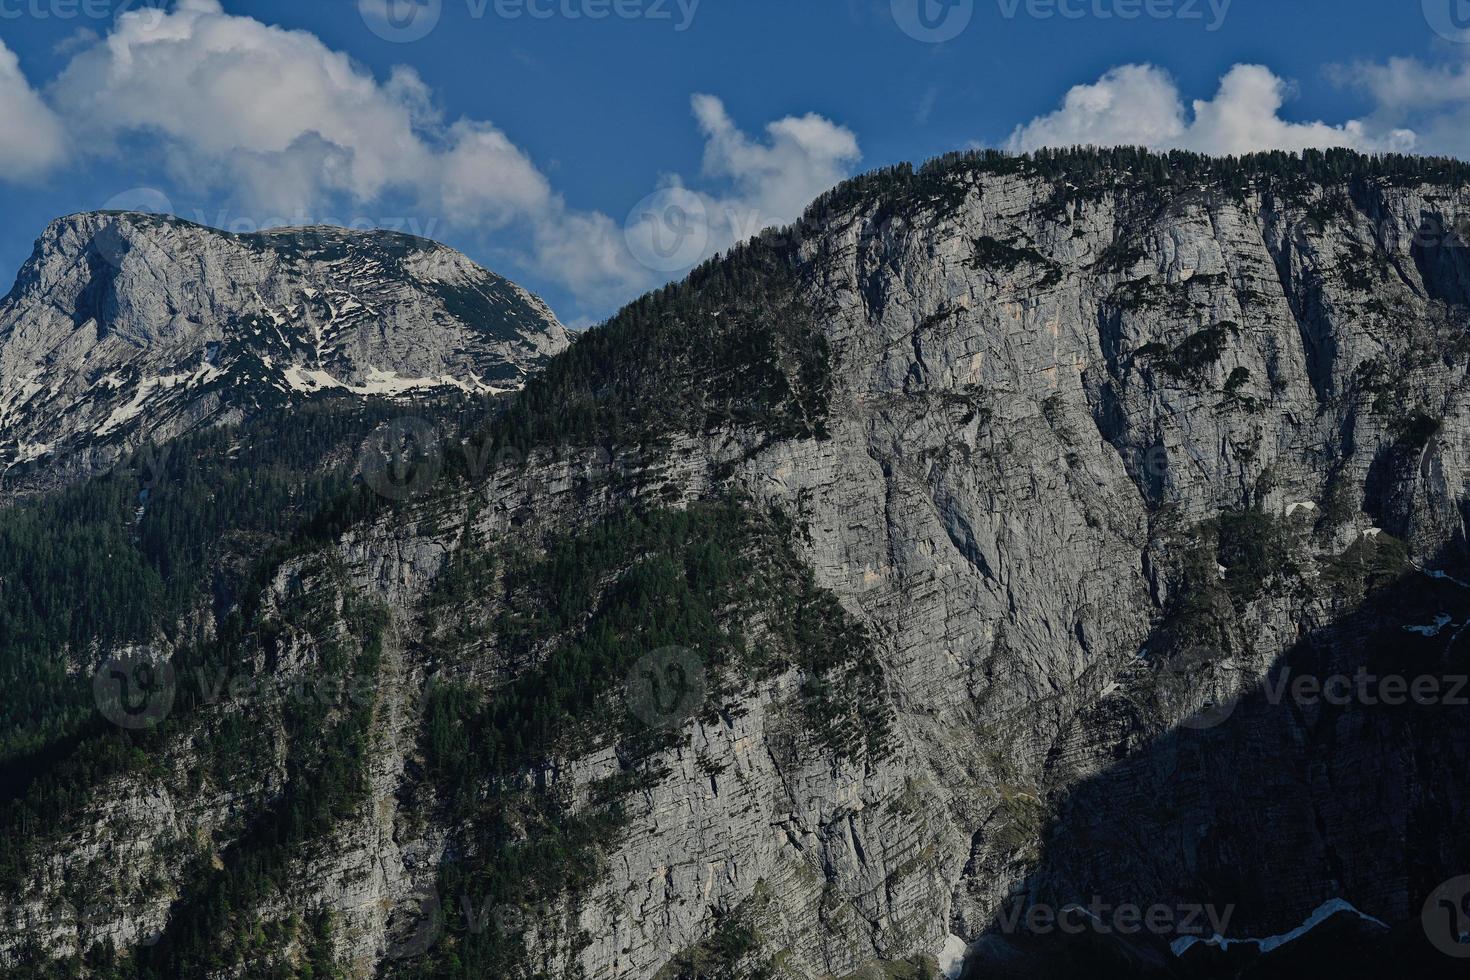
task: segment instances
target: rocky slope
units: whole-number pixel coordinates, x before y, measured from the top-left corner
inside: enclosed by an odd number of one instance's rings
[[[386,435],[394,447],[416,432],[417,467],[394,470],[387,502],[368,492],[271,566],[223,645],[174,655],[180,679],[198,665],[273,681],[218,700],[185,697],[163,726],[120,735],[147,759],[85,768],[54,826],[30,835],[3,907],[0,949],[17,970],[94,950],[87,971],[123,952],[125,976],[300,976],[331,963],[353,976],[743,977],[1068,976],[1277,976],[1342,957],[1364,973],[1422,958],[1423,976],[1454,970],[1418,923],[1435,886],[1468,871],[1466,703],[1451,696],[1470,608],[1463,516],[1470,448],[1470,258],[1454,230],[1470,208],[1470,174],[1456,165],[1335,155],[1226,161],[1119,154],[961,157],[859,179],[822,198],[795,229],[769,235],[634,306],[557,358],[488,429],[439,440],[440,419],[406,418]],[[1360,670],[1441,680],[1441,697],[1421,704],[1278,694],[1280,676],[1352,676]],[[1091,909],[1078,935],[1028,925],[1031,910]],[[329,733],[357,730],[359,777],[339,777]],[[1120,904],[1165,911],[1148,930],[1099,927]],[[304,727],[284,689],[333,682]],[[34,786],[9,827],[51,798]],[[367,678],[355,700],[336,681]]]
[[[569,343],[565,330],[541,301],[448,248],[406,235],[314,227],[236,236],[169,217],[102,211],[61,218],[45,230],[0,311],[0,492],[42,488],[107,468],[144,442],[159,442],[206,424],[236,421],[267,407],[327,393],[390,396],[448,390],[480,393],[518,389],[526,376]]]

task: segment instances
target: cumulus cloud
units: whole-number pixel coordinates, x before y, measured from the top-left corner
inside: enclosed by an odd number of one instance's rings
[[[1126,65],[1109,70],[1096,83],[1077,85],[1068,92],[1058,110],[1016,128],[1008,142],[1010,149],[1028,151],[1044,146],[1098,145],[1133,145],[1160,146],[1175,145],[1186,130],[1185,110],[1177,89],[1169,75],[1161,69],[1148,65]]]
[[[12,173],[42,170],[58,161],[62,120],[89,139],[76,151],[102,158],[145,136],[174,182],[206,195],[223,193],[236,205],[262,216],[259,223],[297,220],[342,205],[368,209],[405,201],[469,233],[502,232],[495,245],[540,275],[566,286],[584,303],[605,308],[659,283],[678,269],[653,267],[629,247],[621,220],[571,207],[527,154],[493,123],[471,119],[445,120],[417,72],[400,66],[384,80],[306,31],[289,30],[225,12],[218,0],[179,0],[172,10],[140,9],[121,14],[107,38],[78,37],[70,63],[46,90],[51,109],[31,89],[9,52],[0,46],[0,120],[7,130],[32,134],[27,141],[6,140],[0,162],[12,157]],[[695,260],[777,223],[793,220],[810,199],[842,179],[860,155],[854,134],[816,115],[793,116],[770,123],[760,139],[737,128],[718,98],[701,94],[693,99],[694,116],[706,142],[702,178],[715,190],[689,193],[710,219]],[[664,175],[665,187],[683,187],[683,177]]]
[[[768,228],[793,222],[814,198],[848,176],[861,155],[856,136],[849,130],[815,114],[782,118],[766,125],[763,140],[751,136],[736,125],[720,98],[696,93],[690,105],[705,140],[702,174],[711,189],[695,189],[681,175],[666,174],[659,190],[635,206],[622,225],[601,214],[570,213],[556,200],[547,218],[537,223],[535,239],[539,265],[564,269],[569,281],[583,293],[599,295],[599,284],[651,286]]]
[[[63,128],[54,114],[33,89],[20,68],[18,57],[0,40],[0,172],[22,180],[33,178],[49,170],[62,161],[66,148]]]
[[[1470,64],[1462,62],[1431,66],[1413,58],[1395,58],[1381,63],[1362,62],[1349,66],[1336,66],[1331,73],[1335,79],[1368,95],[1376,107],[1368,121],[1380,129],[1412,129],[1418,136],[1416,147],[1419,151],[1465,157],[1470,156]]]
[[[398,69],[382,85],[343,54],[330,50],[312,34],[275,28],[250,18],[224,14],[216,0],[188,0],[168,14],[152,9],[125,12],[109,37],[76,55],[49,90],[57,110],[103,152],[122,136],[140,132],[162,139],[177,180],[237,185],[251,206],[284,212],[308,208],[325,194],[338,193],[369,202],[391,188],[421,188],[445,163],[430,141],[434,123],[425,86],[411,69]]]
[[[721,100],[711,95],[697,93],[692,100],[693,112],[707,141],[704,162],[705,176],[732,181],[735,195],[717,203],[723,208],[737,208],[762,227],[787,222],[797,217],[813,198],[842,180],[860,157],[858,141],[851,131],[814,114],[781,119],[766,126],[766,142],[755,141],[735,126]]]
[[[526,153],[492,123],[474,119],[444,120],[424,82],[412,69],[399,67],[383,81],[310,33],[283,29],[224,12],[216,0],[187,0],[167,15],[148,9],[122,15],[112,35],[75,56],[49,90],[53,102],[72,124],[88,132],[93,152],[105,153],[137,133],[151,135],[175,181],[206,192],[226,189],[267,223],[314,215],[342,203],[365,210],[403,200],[470,234],[506,231],[497,248],[592,304],[616,303],[655,283],[624,249],[619,227],[605,215],[572,210]]]
[[[1347,147],[1362,150],[1412,150],[1416,144],[1414,132],[1356,119],[1337,126],[1323,122],[1291,122],[1280,115],[1290,92],[1289,83],[1261,65],[1236,65],[1222,78],[1213,100],[1196,100],[1187,112],[1177,85],[1165,71],[1152,65],[1126,65],[1108,71],[1095,83],[1076,86],[1067,93],[1059,110],[1017,127],[1007,142],[1010,149],[1025,151],[1047,146],[1132,144],[1164,149],[1180,148],[1213,154],[1237,154],[1274,149],[1297,151],[1314,147]]]

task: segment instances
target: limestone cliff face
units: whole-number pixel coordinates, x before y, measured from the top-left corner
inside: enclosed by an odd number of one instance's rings
[[[101,211],[59,219],[45,231],[0,309],[0,471],[9,490],[40,488],[106,468],[143,443],[164,441],[201,425],[241,420],[257,410],[327,393],[390,396],[448,390],[479,392],[513,390],[546,359],[568,346],[568,334],[541,301],[448,248],[406,235],[315,227],[237,236],[168,217]]]
[[[765,349],[780,392],[820,391],[820,420],[795,433],[713,409],[710,377],[693,376],[687,418],[647,439],[535,447],[512,458],[446,441],[441,451],[471,460],[419,498],[348,532],[306,563],[390,609],[395,634],[377,675],[370,803],[341,824],[330,855],[296,862],[262,920],[336,909],[334,947],[356,976],[412,976],[418,959],[463,937],[424,908],[478,909],[480,895],[444,893],[442,866],[471,858],[483,835],[443,818],[445,793],[421,758],[426,690],[446,678],[493,692],[537,665],[515,661],[499,627],[514,611],[497,587],[445,603],[440,582],[458,555],[533,550],[626,511],[737,497],[756,512],[785,515],[800,561],[870,639],[890,728],[884,746],[837,752],[804,722],[799,705],[811,679],[798,667],[715,685],[622,801],[625,823],[598,846],[595,881],[514,910],[513,934],[543,975],[615,980],[679,975],[672,963],[739,918],[753,937],[730,975],[845,978],[878,964],[937,962],[956,976],[967,945],[974,974],[1018,968],[1035,950],[994,923],[1008,900],[1231,906],[1231,938],[1284,935],[1334,899],[1392,927],[1415,921],[1429,888],[1470,868],[1454,830],[1467,816],[1465,708],[1278,703],[1261,693],[1283,667],[1318,675],[1388,668],[1452,674],[1470,601],[1461,572],[1470,427],[1470,255],[1453,230],[1470,208],[1470,187],[1433,180],[1177,180],[1162,189],[1127,173],[1055,178],[1031,167],[961,160],[915,175],[862,180],[821,201],[798,227],[748,247],[780,270],[822,357],[820,374],[750,328],[750,295],[695,282],[676,316],[706,329],[710,349]],[[149,833],[229,834],[206,795],[167,771],[97,791],[109,821],[153,824]],[[577,741],[525,781],[582,813],[629,763],[617,740]],[[13,952],[41,909],[64,904],[58,872],[116,880],[92,847],[56,846],[4,912]],[[668,393],[581,379],[563,357],[547,373],[547,404],[656,405]],[[84,935],[53,923],[44,942],[58,952],[167,925],[123,898]],[[1180,966],[1168,938],[1135,952],[1165,976]],[[158,894],[188,894],[186,868],[156,868]],[[242,815],[272,798],[264,775],[235,800]],[[627,317],[606,327],[610,346],[630,336]],[[743,626],[758,639],[772,620],[752,614]],[[273,590],[316,573],[282,569]],[[688,381],[677,364],[659,366],[675,388]]]

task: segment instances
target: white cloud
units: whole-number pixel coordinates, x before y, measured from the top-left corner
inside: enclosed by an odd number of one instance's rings
[[[1371,97],[1375,107],[1369,123],[1381,130],[1411,129],[1419,136],[1415,147],[1421,152],[1470,157],[1470,64],[1427,65],[1414,58],[1394,58],[1382,63],[1362,63],[1334,69],[1332,75],[1341,83],[1358,89]]]
[[[813,198],[842,180],[860,157],[858,141],[851,131],[814,114],[784,118],[766,126],[767,142],[756,142],[734,125],[720,99],[701,93],[692,98],[693,111],[706,138],[704,172],[707,177],[732,181],[734,195],[713,202],[718,212],[739,211],[750,234],[770,225],[789,222],[798,217]]]
[[[463,222],[467,220],[481,226],[498,227],[523,214],[543,215],[553,208],[554,196],[549,182],[525,153],[512,143],[506,135],[487,123],[460,121],[449,130],[449,148],[438,161],[440,193],[446,213]]]
[[[1279,114],[1288,93],[1288,84],[1263,66],[1238,64],[1223,78],[1216,98],[1209,102],[1194,102],[1195,119],[1186,146],[1206,153],[1227,154],[1276,149],[1295,151],[1315,147],[1346,147],[1368,151],[1413,149],[1413,133],[1405,131],[1374,133],[1361,120],[1353,120],[1339,126],[1318,122],[1296,123],[1283,120]]]
[[[756,140],[736,126],[719,98],[699,93],[691,98],[692,110],[706,141],[702,173],[709,182],[725,185],[723,190],[702,191],[689,186],[683,176],[667,175],[652,199],[657,202],[652,219],[657,226],[672,208],[680,222],[694,222],[699,228],[671,227],[640,228],[637,223],[651,216],[631,213],[622,225],[604,215],[569,212],[557,199],[535,228],[535,247],[539,267],[561,269],[565,280],[582,294],[606,302],[661,283],[674,273],[727,249],[769,227],[793,222],[816,196],[844,179],[861,156],[855,134],[815,114],[780,119],[767,125],[764,140]],[[648,232],[680,244],[672,264],[658,262],[638,236]]]
[[[1149,65],[1126,65],[1109,70],[1096,83],[1075,86],[1066,95],[1060,109],[1016,128],[1007,144],[1016,151],[1028,151],[1044,146],[1105,145],[1134,145],[1157,146],[1174,145],[1186,129],[1185,110],[1173,81],[1163,70]]]
[[[1261,65],[1236,65],[1222,79],[1214,99],[1193,101],[1192,112],[1186,112],[1176,83],[1166,72],[1152,65],[1127,65],[1110,70],[1095,83],[1072,88],[1057,111],[1016,128],[1008,142],[1009,148],[1023,151],[1045,146],[1094,145],[1140,145],[1163,149],[1179,148],[1220,155],[1279,149],[1298,151],[1311,147],[1348,147],[1363,151],[1413,149],[1415,135],[1408,130],[1387,128],[1356,119],[1338,126],[1322,122],[1290,122],[1280,115],[1290,90],[1287,82]]]
[[[471,234],[497,232],[496,249],[569,289],[585,304],[605,309],[665,280],[669,272],[642,265],[628,246],[621,223],[602,213],[574,210],[523,150],[489,121],[444,119],[422,79],[411,68],[398,67],[384,81],[313,35],[226,13],[217,0],[181,0],[170,12],[152,8],[123,13],[107,38],[76,40],[77,52],[46,93],[70,130],[89,134],[83,151],[99,159],[146,135],[175,183],[205,195],[227,195],[231,204],[254,211],[262,224],[305,218],[345,204],[359,209],[413,206]],[[767,126],[762,140],[737,129],[718,98],[694,96],[694,114],[706,141],[703,178],[723,191],[696,196],[711,216],[706,255],[773,224],[788,222],[816,195],[841,180],[860,156],[854,134],[816,115],[786,117]],[[55,120],[10,60],[0,57],[0,107],[24,105],[32,131]],[[33,151],[32,170],[56,163],[57,150]],[[665,185],[681,185],[681,177],[665,176]]]
[[[286,212],[309,207],[325,193],[344,193],[359,201],[372,201],[388,188],[420,186],[438,162],[423,133],[427,94],[418,76],[403,68],[382,85],[343,54],[329,50],[313,34],[270,27],[251,18],[225,15],[214,0],[189,0],[172,13],[138,9],[120,16],[113,34],[77,55],[51,87],[52,100],[69,123],[105,149],[122,136],[141,131],[164,138],[177,180],[237,184],[251,206]]]
[[[24,180],[41,175],[62,161],[66,148],[63,128],[52,112],[32,88],[20,68],[18,57],[0,40],[0,172]]]

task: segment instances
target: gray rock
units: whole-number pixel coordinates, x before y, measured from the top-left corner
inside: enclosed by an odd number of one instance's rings
[[[101,211],[59,219],[45,231],[0,309],[0,495],[45,488],[126,462],[136,450],[209,424],[238,421],[259,409],[330,394],[394,396],[459,391],[482,393],[516,390],[528,375],[570,343],[567,332],[541,300],[442,245],[405,235],[311,226],[239,236],[163,216]]]
[[[1362,597],[1333,577],[1347,549],[1391,538],[1427,570],[1462,554],[1467,453],[1467,256],[1462,246],[1418,235],[1427,214],[1448,225],[1470,209],[1470,190],[1379,181],[1299,195],[1203,186],[1160,193],[1112,188],[1058,200],[1059,184],[1032,174],[955,166],[932,199],[852,196],[793,231],[805,293],[832,353],[827,438],[769,440],[742,428],[673,436],[654,450],[543,452],[345,535],[321,562],[388,606],[411,633],[439,568],[467,539],[485,547],[570,533],[655,491],[676,505],[734,490],[791,516],[812,573],[875,636],[895,729],[888,754],[849,760],[827,753],[789,715],[795,673],[731,694],[720,723],[692,720],[660,760],[668,775],[627,802],[631,825],[604,859],[605,876],[579,902],[541,911],[527,942],[549,975],[646,980],[713,930],[717,914],[760,905],[760,935],[787,978],[846,976],[877,963],[943,955],[996,932],[995,917],[1013,893],[1045,901],[1230,902],[1239,936],[1284,934],[1333,897],[1396,925],[1415,917],[1424,876],[1444,875],[1462,855],[1442,836],[1464,822],[1463,742],[1437,729],[1423,736],[1444,758],[1407,763],[1420,736],[1379,715],[1353,721],[1261,704],[1256,686],[1325,625],[1358,622]],[[431,788],[407,775],[418,721],[409,696],[428,671],[408,643],[394,653],[385,679],[400,688],[376,725],[373,812],[342,830],[339,853],[302,867],[264,919],[327,906],[352,910],[337,942],[360,976],[391,972],[389,909],[409,903],[456,829],[436,825]],[[1227,567],[1201,587],[1189,564],[1235,518],[1262,522],[1286,550],[1254,583]],[[1180,653],[1191,644],[1245,703],[1207,735],[1190,726],[1205,687],[1194,677],[1171,689]],[[510,671],[490,636],[439,654],[432,667],[486,685]],[[556,761],[555,783],[575,801],[618,764],[608,749]],[[109,935],[134,936],[158,914],[120,904]],[[221,270],[176,287],[237,294],[244,273]],[[56,883],[40,873],[6,911],[44,906]],[[166,331],[165,301],[127,323]],[[82,847],[47,858],[62,867],[96,866]],[[1331,664],[1348,668],[1374,651],[1345,643]],[[132,808],[161,829],[181,822],[174,810]],[[1180,601],[1195,597],[1210,613],[1181,626]],[[44,940],[59,954],[73,947],[64,928]],[[497,609],[471,605],[463,613],[489,624]],[[1459,585],[1423,578],[1452,599]],[[116,791],[113,807],[147,791]],[[570,940],[567,919],[590,941]]]

